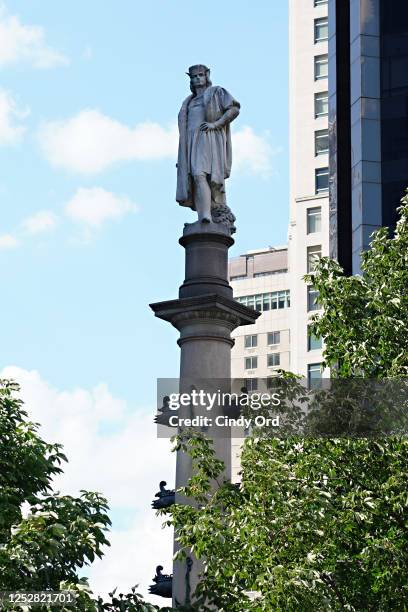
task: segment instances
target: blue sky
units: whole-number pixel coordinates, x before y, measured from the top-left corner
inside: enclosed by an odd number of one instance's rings
[[[194,220],[193,213],[175,204],[175,123],[180,104],[189,91],[186,69],[193,63],[205,63],[211,67],[213,83],[225,86],[242,104],[242,112],[234,124],[235,152],[231,179],[227,183],[228,203],[237,216],[238,230],[231,256],[250,249],[286,242],[288,211],[288,112],[287,3],[266,1],[221,3],[211,0],[202,5],[181,0],[149,3],[124,0],[120,3],[72,0],[29,2],[25,0],[0,4],[0,202],[0,264],[2,272],[2,323],[0,369],[12,366],[27,386],[26,401],[75,401],[75,390],[83,390],[94,407],[124,401],[123,416],[101,418],[100,430],[127,435],[130,416],[150,409],[155,401],[155,378],[178,376],[178,352],[175,329],[154,318],[147,304],[175,297],[183,278],[183,249],[177,244],[184,222]],[[132,505],[118,497],[112,504],[118,530],[131,523]],[[40,412],[51,435],[55,414],[50,407]],[[93,391],[102,383],[108,390],[105,399]],[[134,462],[148,461],[136,453]]]

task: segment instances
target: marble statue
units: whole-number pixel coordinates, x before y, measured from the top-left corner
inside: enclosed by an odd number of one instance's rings
[[[226,204],[225,179],[230,176],[232,155],[230,124],[239,114],[240,105],[227,90],[219,86],[212,86],[209,69],[203,65],[194,65],[189,68],[190,88],[192,93],[184,101],[178,116],[179,130],[179,145],[177,169],[177,189],[176,200],[180,205],[189,207],[198,212],[198,221],[204,223],[217,222],[229,225],[231,232],[235,231],[233,224],[236,219]]]

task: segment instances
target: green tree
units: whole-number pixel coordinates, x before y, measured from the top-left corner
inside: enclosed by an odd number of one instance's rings
[[[387,228],[382,228],[373,234],[370,249],[362,253],[362,275],[345,277],[339,263],[328,258],[321,259],[314,273],[305,277],[319,291],[319,301],[323,308],[322,314],[313,316],[312,330],[315,335],[323,337],[325,341],[324,357],[326,365],[336,367],[337,374],[342,377],[357,376],[380,378],[408,375],[408,195],[403,198],[399,211],[399,218],[394,236],[391,239]]]
[[[181,546],[180,557],[190,549],[203,563],[203,574],[197,590],[197,610],[207,610],[212,604],[218,611],[241,612],[245,610],[302,612],[312,610],[400,611],[408,609],[408,495],[406,484],[408,477],[408,440],[406,434],[373,438],[292,436],[282,439],[248,438],[243,446],[241,482],[238,486],[225,481],[215,488],[212,484],[221,476],[223,467],[214,455],[210,441],[201,436],[184,434],[176,439],[176,448],[189,453],[193,459],[194,475],[181,491],[194,504],[173,506],[167,523],[174,526]],[[404,197],[395,236],[389,237],[387,229],[376,231],[369,251],[362,255],[362,276],[346,277],[337,262],[323,258],[312,275],[305,278],[319,291],[322,314],[314,317],[313,332],[325,340],[324,360],[338,378],[362,377],[380,379],[406,377],[408,369],[408,197]]]
[[[306,612],[310,610],[405,610],[408,593],[407,577],[408,563],[407,510],[408,439],[388,438],[384,440],[299,438],[277,439],[249,438],[245,443],[242,456],[242,481],[238,487],[227,482],[214,489],[210,483],[221,474],[222,465],[214,456],[210,442],[204,438],[184,436],[178,439],[178,447],[191,454],[196,472],[182,492],[195,501],[195,505],[174,505],[167,523],[174,525],[184,552],[189,549],[204,562],[204,572],[198,587],[197,610],[211,609],[210,603],[219,611],[240,612],[245,610]],[[253,601],[248,596],[252,591],[258,595]]]
[[[59,467],[66,459],[59,444],[47,444],[38,434],[38,425],[29,421],[21,400],[14,395],[19,389],[17,384],[9,381],[0,381],[0,590],[27,590],[58,589],[61,580],[78,581],[76,569],[102,555],[101,546],[109,544],[104,534],[110,523],[106,510],[108,506],[106,500],[100,494],[82,491],[80,497],[64,496],[51,491],[51,479],[63,470]],[[25,518],[22,514],[22,505],[26,501],[31,509]]]
[[[102,547],[110,544],[105,536],[110,524],[107,501],[100,493],[81,491],[79,496],[62,495],[52,490],[52,478],[62,472],[61,465],[67,460],[60,444],[49,444],[42,439],[38,432],[39,425],[30,421],[18,395],[19,387],[14,381],[0,380],[0,591],[46,591],[73,590],[77,595],[76,610],[93,612],[104,610],[138,612],[152,612],[160,608],[144,602],[134,587],[127,595],[117,595],[113,592],[109,603],[93,596],[85,579],[79,577],[78,571],[97,557],[101,558],[103,554]],[[22,512],[23,503],[27,505],[27,514]],[[8,609],[5,603],[2,609]]]

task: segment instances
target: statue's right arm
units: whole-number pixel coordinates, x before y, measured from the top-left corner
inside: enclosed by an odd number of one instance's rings
[[[214,123],[214,127],[217,129],[223,128],[224,127],[228,124],[232,122],[239,114],[239,107],[235,106],[230,107],[232,108],[227,109],[221,117]]]

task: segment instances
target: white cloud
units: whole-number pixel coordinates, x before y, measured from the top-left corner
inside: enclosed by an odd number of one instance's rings
[[[70,200],[65,204],[64,211],[66,216],[82,226],[83,233],[79,238],[80,242],[87,242],[94,237],[94,232],[109,220],[117,220],[129,213],[137,212],[138,208],[129,198],[115,194],[99,187],[79,188]],[[35,236],[52,231],[60,221],[59,217],[53,212],[49,210],[40,210],[28,217],[23,219],[16,234],[8,234],[0,235],[0,249],[10,249],[16,247],[29,236]]]
[[[0,377],[13,378],[21,384],[22,394],[30,419],[42,424],[40,434],[46,441],[63,443],[69,462],[64,468],[64,473],[54,480],[55,488],[65,494],[78,495],[80,489],[99,491],[105,494],[113,511],[134,515],[129,525],[114,524],[108,536],[112,546],[105,549],[106,556],[88,569],[82,569],[82,575],[89,574],[91,585],[95,593],[106,593],[117,585],[124,592],[136,583],[140,583],[140,591],[146,593],[157,564],[162,563],[166,570],[171,572],[172,536],[170,530],[161,528],[162,521],[149,506],[161,479],[167,480],[170,486],[174,481],[174,456],[170,452],[170,441],[156,438],[156,427],[153,422],[153,408],[131,410],[124,400],[113,397],[105,383],[88,390],[82,388],[66,391],[56,389],[44,380],[37,371],[28,371],[11,365],[0,372]]]
[[[19,244],[18,240],[12,235],[10,234],[6,234],[4,235],[0,235],[0,250],[5,249],[11,249],[16,248]]]
[[[23,126],[15,122],[25,117],[28,113],[28,111],[22,111],[18,109],[16,103],[11,94],[3,90],[0,90],[0,145],[14,144],[20,141],[25,129]]]
[[[98,110],[88,109],[80,112],[74,116],[65,120],[46,123],[41,127],[38,136],[41,148],[46,158],[53,166],[83,174],[95,174],[105,170],[114,163],[126,161],[157,160],[166,158],[177,159],[178,132],[175,124],[166,128],[157,123],[150,122],[140,123],[133,127],[129,127],[105,115]],[[232,133],[234,162],[236,168],[253,174],[268,175],[271,169],[271,159],[273,152],[266,136],[259,136],[249,127],[245,127]]]
[[[266,136],[258,136],[250,126],[245,126],[238,131],[232,133],[233,145],[233,169],[263,176],[269,176],[272,170],[271,158],[277,151],[273,150]]]
[[[137,206],[126,197],[116,195],[99,187],[91,188],[79,188],[73,197],[65,206],[65,211],[68,216],[75,221],[83,223],[90,228],[99,228],[106,220],[118,219],[126,214],[137,210]]]
[[[20,239],[23,240],[28,235],[35,235],[49,231],[51,231],[55,226],[57,222],[57,217],[53,212],[46,210],[42,210],[23,220],[16,236],[12,234],[8,234],[0,235],[0,249],[10,249],[18,247],[21,243]]]
[[[52,212],[47,210],[42,210],[27,218],[21,223],[25,232],[32,235],[50,231],[55,227],[57,223],[57,219],[56,215]]]
[[[151,510],[136,516],[129,528],[122,530],[114,530],[109,538],[111,547],[101,561],[97,559],[90,569],[89,579],[95,593],[101,594],[106,597],[108,592],[115,587],[119,587],[117,592],[127,593],[132,586],[139,584],[138,591],[142,593],[146,599],[163,606],[163,599],[147,594],[147,586],[152,584],[156,566],[160,564],[164,566],[164,573],[172,573],[172,557],[173,551],[172,532],[167,528],[163,530],[161,519],[155,516],[155,511]]]
[[[101,172],[116,162],[131,160],[152,160],[175,156],[177,151],[177,130],[175,126],[166,129],[155,123],[148,122],[139,124],[131,128],[103,114],[97,110],[83,110],[75,116],[64,121],[46,123],[40,130],[39,137],[41,146],[47,160],[54,166],[85,174],[92,174]]]
[[[26,62],[37,68],[43,69],[50,68],[61,65],[65,65],[69,63],[68,58],[48,46],[45,41],[44,31],[42,27],[22,24],[18,16],[8,14],[5,6],[0,6],[0,67],[22,62]]]

